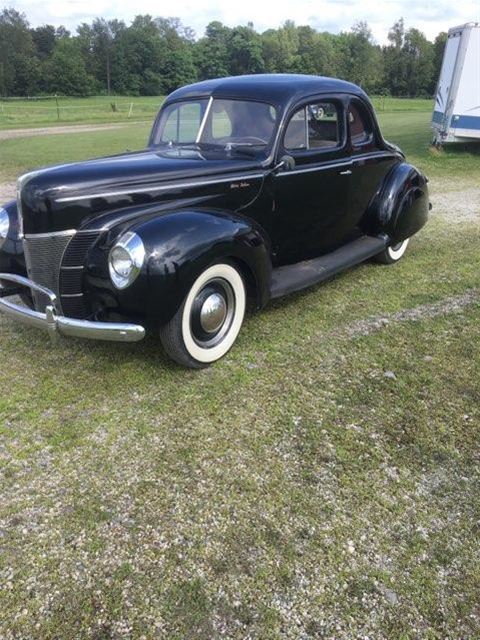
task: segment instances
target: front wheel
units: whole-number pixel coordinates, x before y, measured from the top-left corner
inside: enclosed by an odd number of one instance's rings
[[[397,262],[401,259],[405,252],[409,243],[409,238],[389,246],[383,251],[374,257],[374,260],[382,264],[393,264]]]
[[[243,278],[235,267],[226,263],[219,263],[208,268],[200,274],[192,286],[181,306],[173,318],[160,329],[161,342],[167,354],[178,363],[191,368],[202,368],[224,356],[232,346],[236,339],[242,325],[246,306],[246,294]]]

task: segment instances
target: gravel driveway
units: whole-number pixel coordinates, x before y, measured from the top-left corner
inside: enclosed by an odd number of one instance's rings
[[[14,198],[15,194],[16,187],[15,183],[0,183],[0,205]]]
[[[0,140],[6,140],[14,138],[58,134],[74,133],[91,132],[104,130],[117,129],[134,124],[130,122],[126,122],[122,123],[97,125],[79,125],[61,126],[47,127],[19,129],[0,130]]]

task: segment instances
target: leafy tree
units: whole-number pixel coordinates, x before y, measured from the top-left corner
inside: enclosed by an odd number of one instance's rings
[[[0,94],[5,95],[28,95],[35,89],[37,64],[32,36],[25,15],[13,9],[4,8],[0,14]]]
[[[405,81],[406,73],[406,62],[403,49],[405,36],[404,20],[401,17],[392,27],[388,34],[389,45],[384,48],[385,78],[386,85],[389,92],[393,95],[406,95],[406,89]]]
[[[87,73],[79,44],[76,40],[69,38],[62,38],[56,44],[53,54],[43,65],[43,71],[45,87],[48,92],[75,96],[85,96],[91,94],[95,87],[95,81],[93,77]]]
[[[194,35],[192,30],[184,27],[178,18],[156,18],[155,22],[161,42],[163,54],[160,69],[164,91],[168,93],[182,85],[188,84],[194,82],[197,77],[197,72],[193,60],[193,43]]]
[[[440,75],[444,52],[448,36],[446,32],[440,32],[436,37],[433,46],[433,65],[432,82],[430,86],[430,93],[433,94]]]
[[[406,96],[431,95],[434,75],[434,59],[435,51],[434,47],[419,30],[413,28],[405,31],[404,22],[401,18],[393,26],[389,33],[390,45],[384,49],[385,71],[385,84],[392,95]]]
[[[232,29],[228,40],[229,60],[229,74],[236,75],[260,73],[265,69],[264,61],[262,55],[262,45],[260,35],[253,29],[253,25],[249,24],[248,26],[239,26]]]
[[[194,54],[198,71],[199,78],[204,79],[228,76],[229,55],[228,48],[228,42],[230,29],[220,22],[215,21],[208,24],[206,28],[205,37],[200,39],[194,46]]]
[[[361,85],[366,91],[401,95],[432,95],[439,73],[447,34],[440,33],[433,44],[417,29],[406,30],[403,18],[394,23],[388,34],[389,45],[381,48],[374,41],[368,24],[364,22],[355,23],[351,30],[337,35],[318,31],[307,25],[297,26],[290,20],[277,29],[269,29],[260,35],[251,24],[230,28],[215,20],[207,26],[204,36],[196,40],[194,31],[176,18],[153,17],[149,15],[137,15],[128,27],[123,21],[97,18],[90,23],[81,23],[73,36],[65,28],[46,25],[30,28],[25,16],[14,9],[3,9],[0,14],[0,95],[25,95],[34,92],[57,92],[77,95],[98,92],[138,95],[155,95],[168,92],[198,79],[262,72],[293,72],[341,77]]]
[[[133,95],[159,95],[164,91],[161,69],[165,54],[159,36],[157,27],[152,17],[148,15],[137,15],[131,26],[120,33],[116,39],[112,77],[113,86],[116,92]]]
[[[406,72],[405,83],[407,96],[428,96],[431,86],[434,67],[433,63],[434,57],[434,47],[418,29],[412,28],[407,31],[405,38],[403,49],[405,60],[405,68]]]
[[[56,38],[56,28],[52,25],[44,25],[30,30],[34,45],[37,57],[41,60],[47,58],[52,53],[55,46]]]
[[[374,44],[370,28],[366,22],[359,22],[354,25],[349,33],[340,34],[338,39],[341,49],[339,57],[341,76],[359,85],[367,91],[377,90],[380,86],[383,75],[383,61],[380,49]]]
[[[296,71],[301,64],[298,58],[299,38],[297,29],[292,21],[288,21],[279,29],[270,29],[262,34],[262,56],[265,63],[265,70],[268,72],[285,72]]]

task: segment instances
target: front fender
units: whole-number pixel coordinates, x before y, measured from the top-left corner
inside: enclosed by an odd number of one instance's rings
[[[13,273],[20,275],[26,275],[25,263],[22,240],[20,238],[19,220],[16,201],[12,200],[1,207],[8,212],[10,224],[6,240],[0,250],[0,272]]]
[[[175,211],[135,222],[127,228],[140,236],[145,246],[146,258],[140,274],[131,286],[121,291],[115,289],[108,276],[108,254],[117,239],[126,229],[113,229],[94,246],[90,254],[85,278],[86,288],[94,311],[106,313],[111,317],[119,316],[132,318],[145,317],[157,325],[167,323],[178,310],[194,281],[203,270],[216,261],[228,259],[237,263],[247,279],[247,283],[255,287],[257,306],[263,306],[269,299],[271,272],[270,245],[265,232],[253,221],[241,215],[217,210],[196,210]]]
[[[426,223],[428,219],[429,203],[427,181],[426,177],[412,165],[405,163],[401,163],[394,166],[384,179],[383,183],[371,202],[367,212],[365,227],[365,231],[372,235],[386,234],[393,243],[399,242],[410,237],[421,229]]]

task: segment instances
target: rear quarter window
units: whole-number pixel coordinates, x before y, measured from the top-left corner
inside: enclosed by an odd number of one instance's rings
[[[364,106],[360,102],[352,101],[349,106],[348,111],[348,121],[352,146],[357,147],[370,144],[373,139],[373,128],[371,118]]]

